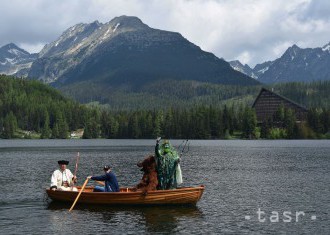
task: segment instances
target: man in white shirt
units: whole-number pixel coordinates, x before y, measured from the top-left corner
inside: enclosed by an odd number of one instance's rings
[[[59,162],[58,160],[59,168],[60,169],[55,170],[52,175],[51,180],[51,185],[50,189],[54,190],[71,191],[78,191],[76,187],[73,187],[74,183],[78,182],[77,181],[76,175],[75,177],[68,168],[67,170],[66,168],[69,163],[69,161],[64,160],[60,160]]]

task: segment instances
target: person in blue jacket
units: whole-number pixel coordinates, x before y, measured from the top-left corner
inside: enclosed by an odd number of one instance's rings
[[[117,192],[121,191],[119,189],[118,182],[114,173],[111,172],[111,170],[110,166],[106,165],[103,169],[105,173],[104,175],[98,176],[89,176],[86,178],[98,181],[103,181],[105,182],[105,186],[95,186],[94,188],[94,192]]]

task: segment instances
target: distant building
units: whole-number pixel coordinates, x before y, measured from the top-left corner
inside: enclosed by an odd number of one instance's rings
[[[304,107],[288,99],[269,90],[264,88],[262,88],[260,92],[252,106],[255,109],[258,123],[261,123],[268,120],[268,119],[273,117],[275,113],[278,109],[281,104],[283,104],[284,108],[291,109],[295,112],[296,118],[298,122],[304,121],[308,118],[307,117],[308,110]]]

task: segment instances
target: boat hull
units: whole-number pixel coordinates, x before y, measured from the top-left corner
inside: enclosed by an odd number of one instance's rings
[[[201,197],[204,190],[204,186],[200,186],[196,187],[189,187],[181,188],[170,190],[161,190],[149,191],[147,195],[143,195],[140,191],[135,192],[130,188],[121,188],[119,192],[114,192],[110,193],[104,192],[93,192],[93,187],[86,187],[79,197],[78,203],[83,204],[98,204],[121,205],[148,205],[152,204],[156,205],[169,204],[196,204]],[[53,201],[72,202],[77,198],[78,192],[66,191],[60,191],[47,189],[46,191],[48,195]],[[80,190],[80,187],[77,188]]]

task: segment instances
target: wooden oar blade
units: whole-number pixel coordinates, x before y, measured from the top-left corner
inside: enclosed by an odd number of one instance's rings
[[[74,202],[69,210],[69,212],[71,212],[79,198],[84,189],[87,184],[89,179],[87,178],[84,183],[81,189]]]

